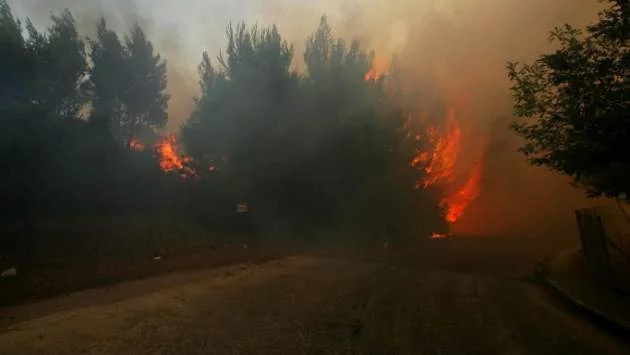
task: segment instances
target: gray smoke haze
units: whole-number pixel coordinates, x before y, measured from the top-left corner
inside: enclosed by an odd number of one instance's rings
[[[567,180],[543,170],[530,168],[515,150],[521,143],[507,128],[511,115],[511,101],[505,67],[507,61],[531,61],[540,54],[553,48],[547,41],[549,31],[564,22],[580,26],[594,22],[601,4],[596,0],[247,0],[238,1],[206,0],[12,0],[11,4],[21,17],[28,16],[38,24],[45,25],[51,12],[69,8],[77,19],[83,33],[90,34],[94,29],[94,20],[103,15],[116,30],[124,31],[137,21],[141,24],[158,49],[169,60],[169,90],[173,96],[170,107],[170,130],[175,130],[192,109],[192,97],[198,92],[196,66],[204,49],[216,55],[224,45],[225,24],[243,20],[263,25],[277,23],[284,36],[296,46],[296,68],[301,68],[301,55],[305,38],[314,30],[320,16],[326,13],[338,36],[361,39],[366,47],[375,49],[378,55],[386,57],[397,54],[407,78],[441,97],[465,97],[467,103],[466,118],[463,122],[465,151],[473,151],[484,145],[486,152],[481,196],[454,228],[468,233],[487,232],[503,234],[515,231],[540,234],[575,233],[572,209],[590,204],[582,197],[582,193],[569,187]]]

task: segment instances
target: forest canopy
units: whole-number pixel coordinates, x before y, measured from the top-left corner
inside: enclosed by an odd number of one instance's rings
[[[159,54],[138,24],[125,34],[115,33],[102,18],[96,24],[95,37],[83,38],[70,11],[52,15],[52,25],[45,31],[38,31],[29,20],[19,21],[4,0],[0,3],[0,89],[3,99],[0,109],[3,126],[0,151],[5,162],[0,184],[5,216],[26,219],[77,215],[89,213],[186,214],[215,229],[232,227],[236,204],[249,204],[248,224],[252,233],[295,233],[336,228],[364,235],[429,233],[445,227],[436,189],[417,188],[425,173],[421,166],[409,166],[426,142],[418,142],[406,124],[408,116],[395,94],[395,75],[371,72],[375,54],[366,50],[360,42],[336,38],[325,16],[313,34],[306,39],[306,52],[297,54],[275,25],[267,27],[242,23],[226,27],[226,46],[217,59],[203,53],[199,67],[200,94],[190,117],[186,119],[176,137],[163,132],[168,119],[168,82],[165,59]],[[303,74],[293,70],[291,64],[299,54],[308,68]]]

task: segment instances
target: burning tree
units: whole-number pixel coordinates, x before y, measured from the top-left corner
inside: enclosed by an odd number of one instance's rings
[[[308,38],[304,55],[307,71],[301,78],[290,70],[292,50],[281,38],[276,28],[261,29],[240,25],[234,30],[228,28],[228,44],[225,57],[217,58],[220,65],[217,69],[205,54],[200,67],[202,93],[195,111],[183,128],[184,143],[194,158],[226,156],[229,160],[229,168],[224,171],[224,191],[233,191],[235,201],[245,199],[251,202],[254,212],[270,214],[261,219],[286,223],[310,229],[335,226],[368,230],[397,229],[411,233],[418,227],[429,228],[422,218],[437,214],[432,208],[422,209],[418,205],[438,206],[423,190],[414,190],[413,183],[423,172],[409,168],[409,161],[415,152],[413,146],[404,143],[405,133],[400,130],[405,119],[385,90],[387,61],[363,50],[359,41],[348,42],[334,37],[325,16],[316,31]]]
[[[454,105],[448,109],[443,127],[429,126],[426,133],[415,133],[415,140],[421,140],[423,136],[428,142],[428,148],[426,144],[421,147],[411,163],[412,168],[423,169],[426,174],[422,180],[416,183],[416,188],[439,187],[444,194],[439,203],[445,210],[445,218],[448,223],[455,223],[460,219],[469,205],[479,197],[483,162],[483,152],[471,170],[464,172],[464,179],[457,177],[457,167],[460,162],[462,151],[462,131],[456,116],[461,112],[461,108]]]
[[[465,131],[461,126],[470,119],[466,102],[460,95],[451,94],[444,100],[439,100],[436,104],[418,94],[416,80],[400,74],[405,68],[401,68],[393,62],[386,81],[388,93],[404,111],[407,117],[402,126],[405,138],[413,147],[414,153],[409,159],[410,167],[420,172],[413,184],[417,190],[435,190],[439,193],[438,204],[443,210],[444,218],[447,223],[455,223],[462,217],[468,208],[480,195],[484,153],[484,144],[480,145],[479,152],[470,165],[470,157],[465,157],[465,150],[478,149],[477,144],[472,145],[465,141]],[[375,61],[370,73],[382,71],[383,61]],[[427,108],[433,106],[440,107],[432,111]]]

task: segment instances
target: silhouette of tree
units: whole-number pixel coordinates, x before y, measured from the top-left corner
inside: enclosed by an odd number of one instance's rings
[[[233,214],[237,203],[247,202],[255,225],[277,234],[281,229],[307,231],[329,228],[345,228],[362,234],[373,229],[407,228],[415,222],[414,212],[427,205],[426,213],[434,214],[435,201],[413,188],[418,171],[408,168],[415,146],[401,129],[405,117],[393,92],[388,89],[386,76],[376,80],[365,80],[375,55],[363,49],[360,42],[335,38],[325,16],[307,41],[304,56],[307,72],[299,73],[291,68],[294,52],[275,25],[264,28],[242,24],[226,27],[227,46],[214,64],[205,52],[199,66],[201,92],[194,111],[182,127],[180,134],[202,180],[186,181],[162,172],[151,149],[139,152],[128,149],[131,139],[154,134],[167,123],[166,64],[138,25],[122,38],[100,18],[94,38],[81,39],[74,19],[68,10],[51,16],[52,26],[41,32],[28,19],[23,27],[4,0],[0,3],[0,94],[4,96],[0,104],[0,154],[6,167],[0,177],[0,194],[7,203],[3,211],[24,218],[92,213],[166,213],[171,206],[188,207],[206,220],[208,210],[222,217]]]
[[[285,119],[283,109],[296,81],[294,74],[289,71],[293,51],[280,36],[275,26],[260,30],[256,25],[249,28],[241,23],[234,29],[230,25],[227,30],[228,43],[225,57],[219,56],[220,71],[213,67],[207,54],[204,54],[200,69],[202,93],[197,102],[197,108],[183,130],[189,151],[196,156],[206,156],[216,160],[223,155],[230,160],[230,171],[236,179],[241,179],[246,186],[254,175],[260,179],[265,174],[272,171],[273,149],[275,138]]]
[[[219,167],[210,175],[235,201],[246,199],[251,202],[251,214],[272,224],[288,224],[290,228],[331,228],[335,226],[368,230],[375,225],[401,223],[413,220],[414,201],[435,206],[435,201],[421,196],[423,192],[413,189],[418,172],[408,167],[415,151],[413,145],[403,144],[407,137],[402,131],[403,115],[386,89],[384,79],[366,80],[366,75],[371,69],[374,53],[363,51],[358,41],[347,42],[334,37],[326,18],[322,16],[318,29],[308,38],[304,55],[307,73],[299,77],[290,68],[293,51],[283,40],[275,26],[261,30],[256,26],[227,27],[227,47],[224,55],[218,57],[219,69],[214,67],[206,53],[199,66],[201,94],[195,111],[183,127],[182,134],[188,150],[202,166]],[[399,214],[398,221],[394,216],[394,211]]]
[[[128,86],[124,92],[124,102],[127,111],[121,121],[122,129],[126,132],[127,144],[137,135],[139,130],[144,128],[153,129],[164,127],[168,119],[167,111],[169,95],[165,93],[167,83],[166,64],[159,54],[154,53],[153,45],[146,37],[142,29],[136,24],[131,31],[130,35],[126,38],[126,48],[125,69],[128,74],[126,78]]]
[[[117,34],[108,28],[105,19],[101,18],[97,25],[96,39],[88,39],[90,59],[92,63],[90,70],[90,87],[92,102],[92,109],[90,120],[102,129],[107,131],[116,141],[123,142],[120,129],[122,122],[126,120],[125,114],[124,99],[128,85],[128,74],[126,68],[126,51]]]
[[[617,197],[630,200],[630,158],[627,153],[630,149],[630,100],[630,2],[626,0],[607,0],[609,7],[600,14],[598,23],[587,27],[585,31],[567,25],[554,29],[550,38],[559,44],[559,49],[552,53],[540,56],[533,64],[508,63],[508,74],[513,83],[512,89],[515,100],[515,113],[520,119],[514,122],[513,129],[528,141],[521,150],[532,164],[549,168],[572,177],[574,183],[583,186],[590,197],[602,196]]]
[[[15,18],[6,0],[0,0],[0,77],[2,77],[2,81],[0,81],[0,94],[2,95],[1,108],[4,110],[16,109],[21,104],[28,100],[28,86],[31,85],[29,81],[32,71],[32,61],[29,57],[25,47],[25,43],[22,33],[22,27],[20,21]]]
[[[29,37],[26,45],[32,57],[36,58],[35,79],[36,88],[34,88],[35,101],[54,117],[65,120],[78,119],[80,111],[85,105],[87,100],[83,86],[85,77],[87,73],[87,64],[84,44],[78,33],[75,21],[70,12],[66,10],[60,15],[51,15],[53,24],[46,33],[39,33],[29,20],[27,26]]]

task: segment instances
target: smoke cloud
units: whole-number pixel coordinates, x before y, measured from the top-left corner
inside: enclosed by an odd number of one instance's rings
[[[296,68],[302,68],[301,57],[306,37],[313,32],[321,15],[326,13],[338,37],[360,39],[366,47],[375,49],[378,55],[388,57],[395,53],[407,78],[439,98],[446,99],[453,96],[464,99],[466,106],[466,118],[463,123],[465,152],[473,152],[483,147],[485,156],[481,195],[454,229],[463,233],[496,234],[552,234],[575,233],[572,209],[593,203],[582,198],[582,192],[569,187],[568,180],[544,170],[529,167],[516,150],[522,142],[507,128],[511,117],[511,100],[505,66],[507,61],[531,62],[538,55],[554,48],[547,40],[549,31],[555,26],[565,23],[581,26],[594,22],[602,4],[595,0],[531,0],[525,1],[491,0],[246,0],[239,1],[207,0],[175,1],[171,0],[13,0],[11,4],[20,17],[30,17],[37,25],[46,26],[50,13],[66,8],[72,11],[83,32],[88,35],[93,32],[95,19],[103,15],[116,30],[125,31],[136,22],[141,24],[160,52],[167,57],[169,65],[169,89],[171,96],[169,130],[176,130],[193,108],[192,98],[198,92],[196,66],[204,49],[215,55],[224,47],[225,25],[230,22],[257,22],[262,25],[276,23],[287,40],[296,46]],[[429,104],[426,98],[419,98],[419,102]]]

